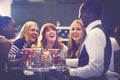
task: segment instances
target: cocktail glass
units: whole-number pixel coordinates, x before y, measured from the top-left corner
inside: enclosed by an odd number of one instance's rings
[[[40,55],[40,50],[42,49],[39,48],[26,48],[25,47],[24,52],[27,57],[25,57],[26,59],[26,64],[27,68],[31,68],[31,67],[34,63],[33,64],[32,58],[38,55],[39,53]]]
[[[59,49],[48,49],[52,55],[52,58],[56,57],[57,53],[58,53]],[[53,64],[52,69],[56,69],[55,63],[53,61]]]
[[[47,68],[46,60],[48,57],[50,52],[48,50],[44,50],[43,53],[43,55],[45,59],[45,65]]]

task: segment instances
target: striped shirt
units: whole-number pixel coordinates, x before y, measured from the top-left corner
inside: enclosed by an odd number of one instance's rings
[[[8,55],[8,59],[11,60],[13,60],[21,58],[23,53],[22,49],[27,48],[26,40],[24,38],[20,38],[18,39],[14,42],[13,43]]]

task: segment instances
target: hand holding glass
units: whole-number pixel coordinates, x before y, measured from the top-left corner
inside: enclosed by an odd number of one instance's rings
[[[56,57],[57,53],[58,53],[59,49],[49,49],[49,50],[51,53],[53,58]],[[54,62],[53,63],[52,69],[53,67],[55,69],[56,68]]]

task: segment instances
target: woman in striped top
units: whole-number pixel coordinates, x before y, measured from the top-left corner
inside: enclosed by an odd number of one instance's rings
[[[38,33],[39,35],[38,30],[39,32],[39,27],[37,23],[33,21],[29,21],[25,23],[22,28],[16,39],[13,43],[11,49],[10,49],[8,57],[10,64],[15,64],[15,66],[18,65],[16,66],[24,67],[24,59],[25,61],[24,57],[23,53],[24,55],[23,50],[25,48],[30,48],[32,45],[37,43]],[[24,79],[22,78],[23,79],[21,80],[26,80],[26,76],[25,76],[21,70],[21,72],[17,74],[15,73],[14,75],[18,76],[16,77],[17,79],[15,80],[19,80],[21,76],[22,77],[24,76]],[[17,75],[20,74],[22,75]]]

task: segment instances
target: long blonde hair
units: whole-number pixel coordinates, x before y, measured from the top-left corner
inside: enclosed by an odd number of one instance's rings
[[[69,40],[67,45],[68,47],[68,57],[71,58],[72,58],[73,53],[74,55],[73,50],[75,49],[73,49],[76,45],[75,46],[75,41],[72,39],[71,34],[71,29],[70,27],[69,37],[70,35]],[[74,20],[70,26],[75,23],[77,23],[81,25],[82,26],[83,34],[81,39],[80,42],[78,50],[75,52],[75,56],[78,57],[79,57],[80,53],[81,46],[83,42],[84,32],[85,34],[85,28],[84,28],[81,20],[77,19],[75,20]]]
[[[24,37],[22,38],[25,38],[26,42],[27,41],[29,40],[29,36],[27,35],[29,35],[28,31],[29,32],[30,27],[35,25],[38,26],[39,29],[39,27],[37,23],[33,21],[27,21],[23,26],[20,31],[16,39]]]

